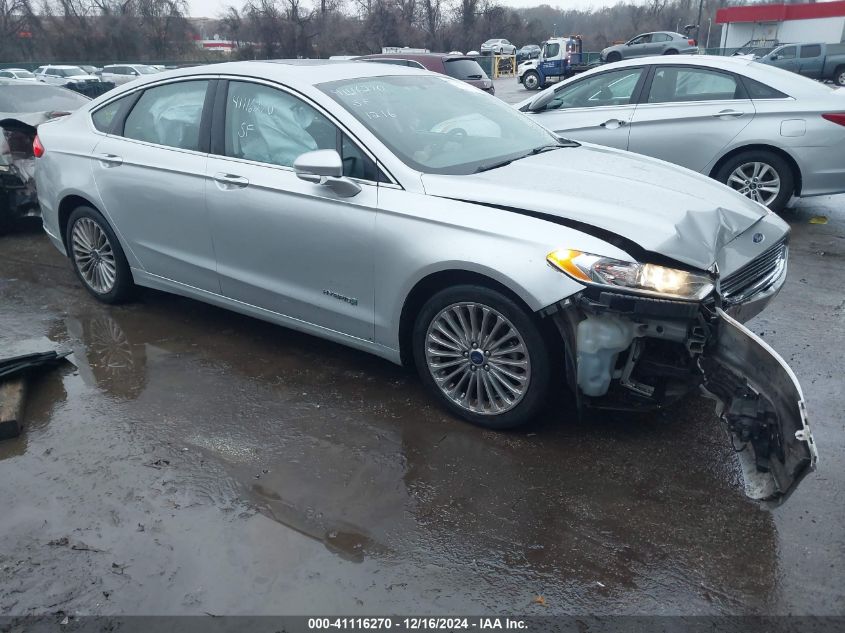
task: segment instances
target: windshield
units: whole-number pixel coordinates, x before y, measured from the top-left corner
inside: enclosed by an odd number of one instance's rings
[[[54,69],[54,71],[57,76],[66,77],[85,75],[87,74],[81,68],[75,67],[64,68]]]
[[[445,70],[448,75],[457,79],[464,80],[478,80],[487,78],[486,74],[480,65],[474,59],[447,59],[445,62]]]
[[[155,74],[159,72],[156,68],[149,66],[143,65],[133,67],[137,72],[142,75],[151,74]]]
[[[29,79],[34,78],[34,75],[30,72],[25,70],[22,70],[18,71],[14,71],[14,75],[19,78],[25,79]]]
[[[491,97],[469,85],[443,77],[385,76],[322,83],[318,87],[353,115],[408,166],[426,173],[447,174],[469,174],[503,161],[519,158],[535,149],[560,144],[560,140],[502,101]]]
[[[4,86],[0,94],[0,112],[11,113],[30,113],[50,111],[74,111],[88,102],[87,98],[75,92],[57,87],[37,83],[30,85],[24,85]]]

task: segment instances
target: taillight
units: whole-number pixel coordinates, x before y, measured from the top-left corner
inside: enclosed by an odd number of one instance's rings
[[[827,113],[822,115],[822,117],[827,120],[840,125],[845,126],[845,113]]]
[[[43,156],[45,152],[44,146],[42,144],[38,136],[36,135],[33,141],[33,153],[36,158],[39,158]]]
[[[691,46],[695,46],[696,44],[696,40],[694,39],[688,39],[688,44]]]

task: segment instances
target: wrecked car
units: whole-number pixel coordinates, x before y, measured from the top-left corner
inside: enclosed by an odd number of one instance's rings
[[[761,205],[706,177],[650,158],[558,138],[509,106],[451,78],[396,66],[312,61],[239,62],[173,71],[137,80],[38,130],[36,177],[45,230],[56,247],[66,255],[86,291],[107,304],[129,299],[136,285],[177,293],[345,344],[416,368],[427,389],[448,411],[475,424],[496,430],[527,423],[549,402],[551,392],[569,384],[579,407],[643,410],[667,406],[688,392],[701,390],[716,401],[717,414],[738,451],[749,497],[770,504],[780,503],[817,464],[800,385],[785,361],[741,323],[762,310],[782,288],[787,272],[789,226]]]
[[[68,113],[87,103],[88,99],[65,89],[28,81],[0,79],[0,234],[18,218],[38,215],[39,211],[34,182],[35,157],[33,151],[33,143],[38,125],[43,122]]]

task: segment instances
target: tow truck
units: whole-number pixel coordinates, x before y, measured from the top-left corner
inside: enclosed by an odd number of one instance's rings
[[[553,37],[543,43],[540,58],[525,61],[518,65],[517,70],[518,82],[522,84],[529,90],[539,90],[544,88],[550,79],[563,80],[588,68],[582,61],[582,40],[580,35],[565,37]]]

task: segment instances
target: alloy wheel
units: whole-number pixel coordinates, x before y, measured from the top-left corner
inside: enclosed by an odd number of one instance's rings
[[[775,169],[767,163],[755,161],[741,164],[732,172],[728,178],[727,184],[740,193],[766,206],[776,199],[781,189],[780,177]]]
[[[81,217],[76,221],[71,232],[72,250],[74,261],[81,276],[87,285],[98,294],[105,294],[113,289],[117,276],[117,268],[113,249],[105,232],[99,224],[89,217]]]
[[[426,333],[425,348],[427,366],[435,382],[445,396],[462,408],[476,414],[497,415],[513,409],[524,397],[531,381],[531,365],[527,347],[521,334],[505,316],[489,306],[472,302],[462,302],[447,306],[433,318]]]

